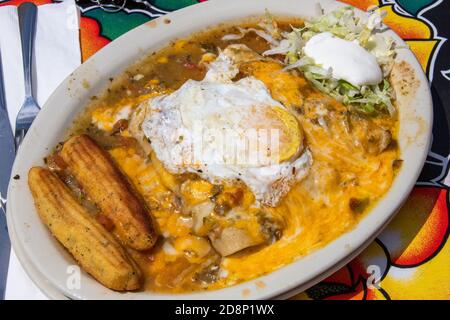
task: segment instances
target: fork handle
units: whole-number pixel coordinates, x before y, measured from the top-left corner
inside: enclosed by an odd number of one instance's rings
[[[23,67],[24,71],[25,93],[25,98],[32,97],[32,56],[36,24],[37,6],[30,2],[25,2],[18,7],[18,14],[22,49]]]

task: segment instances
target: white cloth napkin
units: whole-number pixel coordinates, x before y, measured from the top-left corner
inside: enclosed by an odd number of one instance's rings
[[[38,103],[42,107],[51,93],[58,85],[65,78],[81,63],[81,56],[79,38],[79,19],[77,10],[74,0],[66,0],[60,3],[42,5],[38,7],[36,36],[35,37],[33,73],[35,97]],[[7,106],[9,115],[13,128],[15,123],[16,116],[23,102],[24,96],[24,85],[20,37],[17,10],[15,6],[0,7],[0,54],[2,63]],[[11,252],[5,296],[6,299],[47,299],[27,276],[13,252]]]

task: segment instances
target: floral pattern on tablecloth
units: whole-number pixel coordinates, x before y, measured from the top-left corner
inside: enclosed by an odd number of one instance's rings
[[[449,198],[450,177],[449,172],[450,120],[450,46],[447,40],[450,35],[450,2],[441,0],[342,0],[346,3],[364,10],[376,6],[387,12],[385,22],[403,38],[415,54],[431,82],[434,107],[433,143],[421,176],[408,200],[395,218],[376,240],[355,259],[331,276],[293,298],[301,299],[450,299],[450,283]],[[83,61],[87,59],[98,50],[124,33],[141,24],[170,12],[203,1],[191,0],[77,0],[81,13],[81,24],[80,37]],[[0,1],[0,5],[10,4],[17,5],[25,0]],[[38,4],[48,3],[52,0],[33,0]],[[99,3],[103,5],[108,11],[101,9]],[[116,5],[105,5],[112,2]]]

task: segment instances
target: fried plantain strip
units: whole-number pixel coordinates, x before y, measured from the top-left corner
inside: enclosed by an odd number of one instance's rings
[[[94,142],[91,138],[86,135],[81,135],[70,138],[64,145],[61,152],[62,157],[68,166],[67,170],[73,175],[93,202],[98,206],[104,215],[111,219],[115,226],[115,232],[122,242],[127,246],[136,250],[148,250],[153,246],[157,239],[157,237],[150,214],[141,200],[130,190],[131,186],[126,179],[115,165],[109,154]]]
[[[70,252],[83,269],[108,288],[119,291],[134,290],[139,289],[141,285],[141,273],[137,265],[113,236],[83,207],[76,200],[66,185],[53,173],[46,169],[39,167],[35,167],[29,170],[28,181],[39,216],[59,242]]]

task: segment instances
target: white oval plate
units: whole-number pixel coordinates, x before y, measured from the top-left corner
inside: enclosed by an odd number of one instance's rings
[[[158,19],[130,31],[101,50],[81,66],[59,86],[45,105],[29,131],[18,153],[12,175],[20,174],[20,180],[11,180],[8,196],[8,226],[13,247],[25,270],[41,289],[51,297],[58,298],[65,296],[76,299],[235,299],[246,298],[250,299],[283,298],[302,291],[316,283],[340,268],[370,243],[395,214],[413,187],[424,163],[430,142],[432,119],[432,103],[427,79],[412,52],[407,49],[399,49],[397,61],[406,61],[414,71],[418,86],[409,98],[396,92],[400,108],[400,123],[399,144],[404,162],[390,190],[371,212],[352,230],[320,249],[268,275],[225,289],[176,295],[149,292],[121,293],[108,290],[85,273],[81,273],[81,287],[77,289],[67,285],[70,268],[75,262],[50,234],[37,215],[27,183],[27,174],[30,167],[43,164],[43,158],[60,140],[76,115],[88,102],[90,97],[105,88],[110,77],[121,73],[124,69],[147,53],[154,51],[175,39],[223,22],[255,15],[263,15],[266,8],[275,15],[293,15],[301,17],[310,17],[317,14],[317,2],[327,12],[345,5],[334,1],[294,0],[230,0],[226,1],[209,1],[174,12],[164,17],[171,20],[170,24],[163,23],[162,19]],[[387,34],[391,35],[400,46],[407,46],[394,32],[387,30]],[[264,289],[255,285],[257,281],[264,281]],[[90,85],[88,89],[85,85],[86,79]]]

